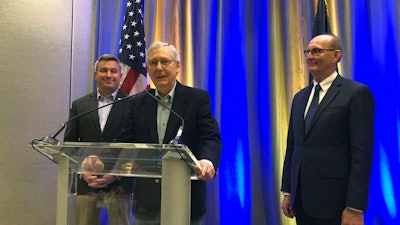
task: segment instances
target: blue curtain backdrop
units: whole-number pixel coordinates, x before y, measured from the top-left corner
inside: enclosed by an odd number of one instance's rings
[[[285,149],[284,145],[291,99],[295,92],[308,83],[307,71],[293,71],[294,67],[304,68],[304,59],[301,52],[308,42],[311,36],[315,5],[313,0],[283,1],[245,0],[200,1],[164,1],[148,0],[144,7],[153,7],[163,1],[164,6],[173,3],[191,9],[190,14],[185,13],[180,22],[190,19],[191,31],[181,31],[192,35],[192,47],[178,46],[181,52],[193,54],[193,86],[205,89],[209,92],[213,103],[213,110],[219,122],[223,141],[223,150],[217,178],[208,185],[208,203],[207,224],[242,224],[294,224],[294,221],[283,218],[280,208],[280,184],[281,164]],[[376,1],[361,0],[343,1],[328,1],[332,30],[344,41],[344,55],[340,70],[342,75],[366,84],[371,88],[376,102],[375,145],[374,163],[371,183],[369,208],[365,216],[367,225],[387,225],[400,224],[400,206],[395,202],[400,202],[400,67],[400,4],[398,0]],[[119,37],[126,0],[111,1],[100,0],[95,3],[96,26],[94,56],[106,53],[118,54]],[[155,22],[146,21],[147,44],[155,40]],[[165,27],[165,41],[171,42],[170,33],[176,34],[180,27]],[[175,12],[164,12],[165,22],[173,19]],[[144,12],[155,12],[156,8],[146,8]]]
[[[371,195],[369,206],[370,212],[366,215],[368,224],[399,224],[400,220],[400,208],[398,202],[400,202],[400,169],[399,171],[400,157],[400,82],[399,61],[400,63],[399,10],[399,1],[383,1],[381,2],[371,1],[369,5],[357,5],[354,9],[354,26],[353,31],[356,37],[352,40],[355,50],[352,56],[355,59],[354,64],[354,79],[366,84],[372,89],[376,103],[375,144],[374,165],[372,177],[372,183],[370,191]]]

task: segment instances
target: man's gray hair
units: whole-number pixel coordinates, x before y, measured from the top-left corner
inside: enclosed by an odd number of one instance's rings
[[[157,49],[163,47],[169,48],[173,55],[173,60],[177,62],[180,62],[180,57],[179,53],[174,45],[169,44],[165,42],[159,41],[154,41],[149,47],[147,51],[146,58],[146,62],[148,62],[148,55],[152,50]]]

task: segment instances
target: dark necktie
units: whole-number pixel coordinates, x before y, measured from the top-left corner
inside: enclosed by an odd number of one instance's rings
[[[314,89],[315,89],[312,101],[307,112],[305,120],[305,129],[306,133],[307,133],[313,117],[314,117],[314,115],[317,110],[319,103],[319,93],[321,89],[320,85],[318,84],[316,84]]]

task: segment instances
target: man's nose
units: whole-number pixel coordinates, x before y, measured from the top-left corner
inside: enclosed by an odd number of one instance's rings
[[[111,70],[107,70],[106,75],[107,77],[111,77],[112,75],[112,71]]]
[[[159,70],[161,70],[163,67],[162,63],[160,62],[162,61],[157,61],[156,69],[157,68]]]

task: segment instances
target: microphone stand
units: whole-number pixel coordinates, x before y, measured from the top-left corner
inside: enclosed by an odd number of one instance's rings
[[[56,137],[61,131],[65,129],[66,125],[70,122],[80,117],[88,114],[92,112],[108,106],[111,105],[115,104],[121,101],[123,101],[136,95],[137,94],[133,95],[129,95],[122,98],[120,98],[112,102],[99,107],[95,108],[92,109],[77,115],[69,119],[65,122],[61,124],[58,128],[58,129],[48,136],[42,138],[41,141],[51,144],[56,144],[59,142],[56,138]]]
[[[161,101],[147,90],[146,88],[144,91],[145,92],[160,104],[171,112],[181,120],[181,126],[180,126],[174,139],[173,139],[168,143],[173,144],[180,144],[180,139],[183,132],[184,126],[184,119],[177,113],[171,108],[167,106],[164,102]]]

